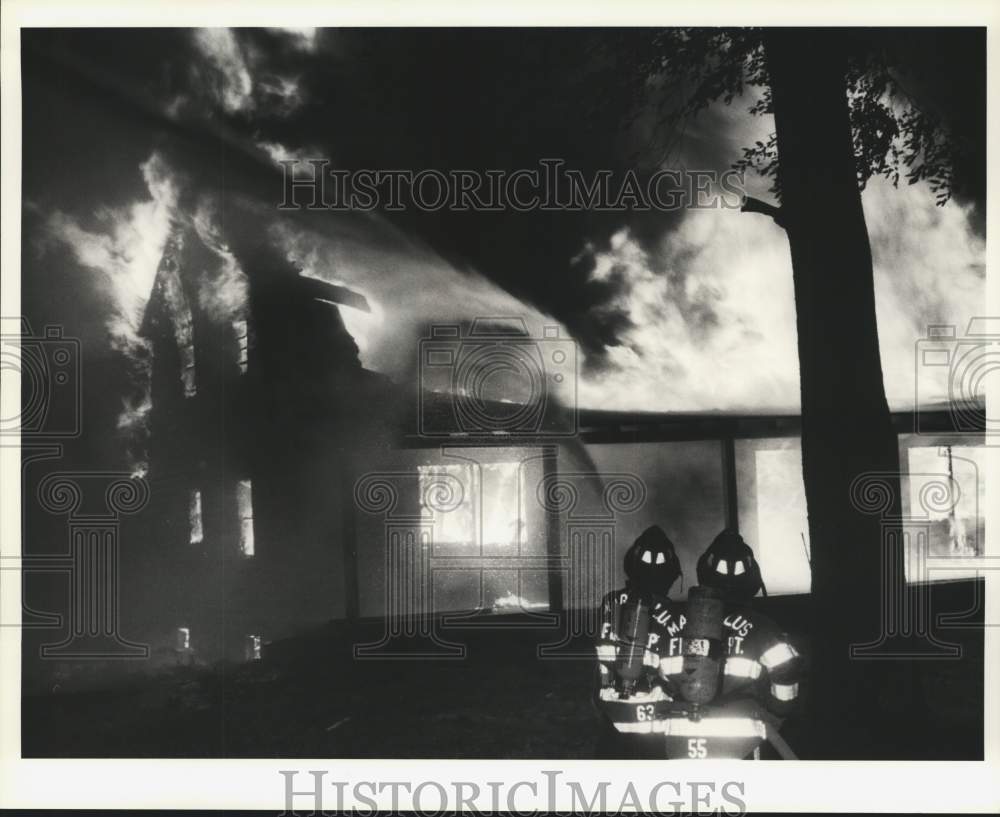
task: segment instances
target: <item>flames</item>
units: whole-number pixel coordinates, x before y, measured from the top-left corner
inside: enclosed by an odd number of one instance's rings
[[[626,226],[614,234],[606,250],[583,249],[594,261],[591,277],[615,283],[613,298],[598,308],[624,313],[629,324],[607,350],[605,366],[583,367],[578,390],[580,406],[633,410],[732,411],[797,410],[799,397],[794,304],[786,236],[770,221],[728,210],[690,212],[654,245],[641,245]],[[105,298],[108,343],[124,360],[132,386],[116,421],[136,474],[146,472],[144,442],[150,409],[151,349],[140,329],[154,281],[170,239],[182,234],[204,245],[212,261],[199,268],[195,281],[196,308],[211,321],[232,325],[247,320],[248,280],[226,242],[217,202],[196,191],[194,209],[178,205],[186,180],[155,151],[139,167],[148,195],[122,208],[98,208],[96,226],[87,226],[59,210],[47,216],[45,239],[65,243]],[[533,332],[559,321],[519,300],[476,271],[460,271],[377,215],[348,227],[332,216],[320,231],[269,211],[270,239],[303,273],[357,290],[371,303],[371,314],[343,308],[344,323],[357,341],[364,365],[398,379],[414,379],[416,345],[431,323],[467,321],[481,315],[521,316]],[[984,292],[984,242],[970,227],[967,209],[958,203],[935,208],[932,194],[922,184],[897,190],[875,179],[863,195],[875,261],[878,320],[887,393],[893,408],[908,408],[914,401],[914,345],[929,323],[965,323],[968,316],[981,312]]]
[[[115,425],[122,436],[129,467],[135,476],[144,476],[148,469],[145,450],[151,401],[152,346],[140,331],[156,277],[164,264],[178,264],[186,234],[194,234],[210,251],[217,261],[199,272],[197,295],[199,309],[213,321],[230,321],[245,318],[247,296],[246,278],[220,236],[216,211],[209,200],[202,200],[193,215],[182,212],[179,203],[184,178],[170,167],[162,155],[155,151],[139,166],[148,196],[125,207],[98,209],[98,227],[86,229],[78,220],[58,210],[50,214],[45,225],[46,239],[67,245],[79,265],[93,273],[93,282],[104,298],[106,308],[105,327],[110,348],[120,356],[127,372],[131,390],[122,397],[122,406]],[[181,350],[192,348],[190,309],[176,280],[170,288],[173,292],[172,307],[175,314],[175,336]]]
[[[600,308],[617,310],[628,317],[629,325],[607,351],[608,365],[581,382],[581,400],[588,405],[660,411],[799,411],[797,341],[791,264],[785,232],[766,219],[725,209],[688,212],[679,227],[652,246],[641,246],[626,227],[613,236],[607,251],[583,250],[594,258],[593,278],[616,283],[616,296]],[[970,317],[982,313],[985,299],[984,240],[971,228],[969,207],[954,201],[940,208],[925,184],[894,189],[885,179],[871,180],[862,196],[874,258],[877,318],[887,398],[893,410],[907,410],[915,404],[916,341],[926,336],[928,324],[956,324],[961,335]],[[947,397],[947,370],[925,373],[940,376],[934,384],[920,383],[929,396]],[[845,316],[844,331],[850,331],[849,316]]]

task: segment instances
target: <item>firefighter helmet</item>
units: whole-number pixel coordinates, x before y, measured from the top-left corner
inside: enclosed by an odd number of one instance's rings
[[[624,566],[629,585],[643,594],[666,596],[674,582],[681,574],[681,567],[673,543],[659,526],[653,525],[641,534],[625,554]]]
[[[751,549],[737,532],[727,529],[722,531],[700,557],[697,563],[697,577],[700,585],[716,588],[724,592],[731,601],[746,603],[763,589],[766,594],[759,565]]]

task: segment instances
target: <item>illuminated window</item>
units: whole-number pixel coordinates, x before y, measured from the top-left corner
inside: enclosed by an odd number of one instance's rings
[[[543,476],[543,462],[526,449],[466,449],[469,460],[440,462],[417,466],[420,511],[429,530],[431,557],[455,558],[455,565],[432,569],[432,603],[435,610],[512,612],[547,608],[550,576],[544,561],[546,550],[544,508],[531,493]],[[592,601],[589,607],[600,604],[600,597]]]
[[[420,503],[425,513],[433,518],[433,540],[436,545],[460,544],[480,547],[516,545],[523,534],[523,524],[518,518],[524,511],[518,498],[518,462],[496,462],[476,466],[454,463],[418,467],[420,482]],[[448,503],[450,491],[460,491],[460,501],[456,504]]]
[[[237,496],[238,516],[240,524],[240,548],[243,555],[251,558],[254,554],[254,540],[252,494],[251,480],[239,481],[237,488]]]
[[[173,329],[174,337],[180,357],[180,377],[185,398],[196,395],[194,337],[192,314],[180,277],[179,259],[183,246],[183,242],[179,234],[173,234],[165,248],[158,272],[156,285],[164,300]]]
[[[185,398],[195,396],[197,391],[195,376],[195,358],[193,345],[187,345],[180,348],[181,368],[181,379]]]
[[[518,462],[496,462],[482,464],[483,492],[483,542],[486,547],[516,545],[524,542],[526,510],[519,496],[519,479],[520,467]]]
[[[232,323],[238,347],[238,356],[237,360],[241,373],[246,373],[248,368],[248,350],[249,344],[248,325],[246,320],[237,320]]]
[[[456,449],[454,454],[425,450],[411,452],[410,479],[402,482],[397,511],[411,518],[420,514],[419,535],[411,538],[420,545],[414,549],[394,531],[373,527],[358,535],[391,545],[401,544],[400,559],[387,562],[385,547],[359,548],[357,556],[360,580],[359,611],[362,616],[385,616],[386,592],[396,592],[400,582],[430,583],[429,596],[409,596],[437,612],[468,612],[471,616],[490,612],[547,609],[553,582],[549,566],[551,521],[536,493],[548,467],[540,448],[500,446]],[[437,483],[447,483],[446,474],[461,484],[461,491],[452,506],[440,501],[448,499],[444,484],[440,495],[430,489]],[[408,567],[409,559],[429,558],[429,572]],[[589,611],[600,605],[602,594],[586,600],[585,608]],[[452,510],[435,511],[436,504]]]
[[[418,466],[419,480],[419,500],[422,512],[433,519],[432,533],[434,545],[455,544],[477,544],[476,522],[474,497],[478,492],[477,471],[467,464],[442,464],[430,466]]]
[[[919,574],[921,559],[971,558],[982,554],[985,530],[985,448],[972,436],[967,441],[949,437],[936,440],[924,436],[902,435],[900,460],[903,467],[901,509],[903,516],[912,522],[906,541],[905,569],[907,581],[958,579],[974,575],[974,570],[951,569]],[[740,528],[755,551],[769,594],[810,592],[810,546],[800,443],[794,437],[736,441]],[[921,520],[927,520],[928,537],[920,538]]]
[[[189,529],[190,535],[189,542],[193,545],[202,543],[203,539],[202,508],[201,490],[193,490],[189,492]]]
[[[810,545],[800,441],[795,438],[736,440],[740,532],[754,551],[769,594],[808,593],[811,588]],[[736,562],[726,567],[736,576],[740,563]]]
[[[931,445],[909,447],[906,452],[908,475],[904,478],[903,511],[908,517],[927,520],[929,524],[929,538],[926,556],[935,559],[949,558],[966,559],[982,556],[985,534],[985,448],[976,446]],[[975,575],[975,571],[964,572],[948,570],[930,578],[957,578]],[[907,579],[913,580],[922,578],[910,576],[911,560],[907,559]]]
[[[799,441],[767,441],[780,447],[759,449],[755,451],[757,515],[758,529],[755,547],[769,592],[809,592],[811,585],[811,575],[808,544],[809,534],[805,489],[802,474],[801,448]]]
[[[246,636],[245,647],[245,661],[260,661],[262,656],[261,651],[262,640],[260,635],[251,634]]]

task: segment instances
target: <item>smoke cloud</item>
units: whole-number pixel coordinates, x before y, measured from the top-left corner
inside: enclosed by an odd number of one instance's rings
[[[383,218],[373,217],[367,220],[368,231],[326,235],[300,228],[288,220],[275,225],[274,237],[304,274],[349,287],[365,295],[371,307],[371,313],[341,307],[344,323],[358,344],[363,365],[402,381],[416,377],[419,338],[426,335],[432,324],[467,322],[479,317],[517,317],[523,319],[532,336],[541,336],[543,326],[560,326],[557,320],[520,300],[477,272],[460,272],[431,249],[407,237]],[[566,329],[561,327],[562,337],[567,337]]]
[[[626,227],[614,235],[607,251],[584,250],[594,261],[591,279],[614,282],[616,295],[601,308],[622,311],[630,322],[607,352],[606,364],[581,382],[581,402],[586,405],[657,411],[799,411],[799,400],[794,297],[787,237],[770,219],[726,210],[689,211],[678,228],[651,245],[639,243]],[[971,317],[981,313],[984,302],[984,242],[971,227],[970,207],[953,202],[940,208],[924,184],[894,188],[886,180],[872,180],[862,196],[873,250],[878,324],[887,395],[892,409],[911,409],[915,400],[915,343],[926,334],[928,324],[957,323],[959,335]],[[931,383],[921,382],[921,395],[945,397],[944,374]]]
[[[96,212],[97,228],[87,229],[74,217],[59,210],[52,211],[45,222],[43,242],[58,242],[67,246],[80,266],[92,274],[89,281],[102,295],[107,306],[105,325],[110,347],[121,355],[126,364],[131,391],[122,397],[122,407],[116,425],[125,437],[128,456],[137,474],[145,471],[143,450],[146,420],[150,407],[151,349],[139,331],[159,262],[169,234],[172,217],[176,209],[179,191],[173,175],[160,154],[155,152],[139,166],[149,197],[123,208],[99,207]]]

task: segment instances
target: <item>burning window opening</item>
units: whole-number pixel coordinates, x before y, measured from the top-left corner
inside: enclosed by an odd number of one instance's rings
[[[185,398],[189,398],[195,396],[197,392],[195,373],[195,358],[193,345],[184,346],[180,351],[181,361],[182,365],[181,378]]]
[[[519,561],[537,556],[545,545],[533,519],[542,517],[537,505],[529,500],[529,494],[539,475],[526,479],[524,469],[526,450],[511,447],[495,460],[500,449],[483,449],[487,462],[438,462],[417,466],[420,512],[430,530],[431,548],[430,557],[445,560],[432,564],[434,609],[500,614],[549,608],[548,579],[545,570]]]
[[[196,394],[194,337],[192,312],[180,278],[180,257],[183,250],[183,235],[176,230],[169,239],[160,263],[154,288],[160,292],[173,328],[173,335],[179,352],[181,371],[180,375],[185,398],[192,397]]]
[[[904,479],[904,496],[909,500],[909,517],[926,517],[930,523],[930,536],[927,555],[932,558],[974,558],[982,555],[985,532],[985,457],[983,448],[970,446],[912,446],[907,453],[908,474]]]
[[[249,662],[254,661],[260,661],[262,657],[261,646],[262,648],[262,637],[259,635],[251,634],[246,636],[245,647],[245,660]]]
[[[494,610],[501,610],[508,611],[512,610],[547,609],[549,603],[542,601],[531,601],[524,597],[515,595],[510,589],[506,594],[496,599],[493,603]]]
[[[432,518],[433,541],[437,544],[484,546],[515,545],[524,539],[524,521],[519,518],[524,511],[518,497],[519,462],[496,462],[474,467],[469,464],[446,464],[418,466],[421,509]],[[434,496],[435,480],[449,476],[461,484],[463,493],[462,502],[449,510],[430,509],[426,503],[427,498]]]
[[[201,491],[196,489],[189,492],[189,544],[194,545],[201,544],[203,540],[202,505]]]
[[[190,639],[190,629],[186,627],[178,627],[176,630],[176,649],[183,652],[191,650]]]
[[[240,523],[240,550],[245,557],[254,557],[254,549],[253,511],[252,502],[252,485],[249,479],[238,482],[237,491],[238,516]]]

